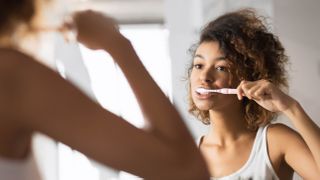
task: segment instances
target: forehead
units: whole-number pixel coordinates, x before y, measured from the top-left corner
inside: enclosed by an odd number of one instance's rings
[[[198,47],[196,50],[195,54],[206,55],[204,54],[213,55],[220,56],[224,56],[223,52],[221,51],[219,43],[214,41],[210,41],[206,42],[202,42]]]
[[[195,52],[194,56],[194,60],[198,59],[207,60],[211,61],[222,60],[226,61],[224,53],[221,50],[218,42],[213,41],[209,41],[207,42],[202,42],[198,47]]]

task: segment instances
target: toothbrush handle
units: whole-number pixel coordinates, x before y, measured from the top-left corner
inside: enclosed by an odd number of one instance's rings
[[[221,92],[221,93],[226,94],[237,94],[238,90],[237,92],[237,89],[233,89],[225,88],[226,89],[222,89]]]

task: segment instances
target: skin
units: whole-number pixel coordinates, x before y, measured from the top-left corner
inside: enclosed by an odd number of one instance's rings
[[[30,154],[30,148],[31,136],[34,132],[38,131],[66,144],[92,158],[114,168],[127,171],[147,179],[208,179],[209,175],[204,160],[180,116],[176,110],[149,75],[136,54],[130,42],[120,34],[114,22],[109,18],[93,11],[87,11],[74,14],[74,25],[78,31],[78,40],[91,49],[102,49],[109,52],[116,61],[126,76],[137,98],[148,125],[143,129],[136,128],[121,118],[104,109],[86,96],[71,84],[60,77],[57,73],[38,63],[33,58],[13,49],[0,49],[0,156],[11,159],[24,159]]]
[[[241,104],[241,99],[245,96],[255,101],[261,106],[269,111],[282,113],[290,119],[296,128],[297,132],[284,125],[278,124],[270,125],[267,132],[267,140],[269,156],[274,169],[280,179],[292,179],[293,170],[305,179],[318,179],[320,176],[320,129],[305,112],[301,106],[296,100],[284,93],[274,85],[266,80],[260,80],[252,82],[244,81],[232,83],[231,69],[227,60],[223,58],[224,54],[220,51],[218,42],[202,42],[197,49],[195,55],[193,62],[193,67],[190,78],[192,98],[197,107],[202,110],[209,110],[210,122],[215,125],[210,127],[208,134],[203,138],[200,149],[204,156],[208,165],[211,176],[216,177],[222,177],[231,174],[239,169],[245,164],[249,157],[252,148],[256,132],[249,131],[245,126],[244,116]],[[237,87],[238,91],[238,95],[224,95],[220,94],[200,95],[194,91],[199,87],[214,88],[222,88]]]

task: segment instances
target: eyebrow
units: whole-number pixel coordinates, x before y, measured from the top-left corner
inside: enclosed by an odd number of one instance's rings
[[[220,56],[213,59],[214,60],[226,60],[226,57],[224,56]],[[195,54],[194,57],[195,58],[200,58],[205,60],[205,58],[203,56],[199,54]]]

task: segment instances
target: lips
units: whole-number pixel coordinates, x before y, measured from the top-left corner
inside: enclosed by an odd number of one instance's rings
[[[197,98],[200,99],[208,99],[214,94],[202,94],[195,92],[197,93],[195,93]]]
[[[200,93],[196,91],[194,91],[196,98],[199,99],[203,100],[208,99],[215,95],[217,93]],[[199,88],[195,88],[197,89],[200,88],[209,89],[211,88],[205,87],[197,87]]]

